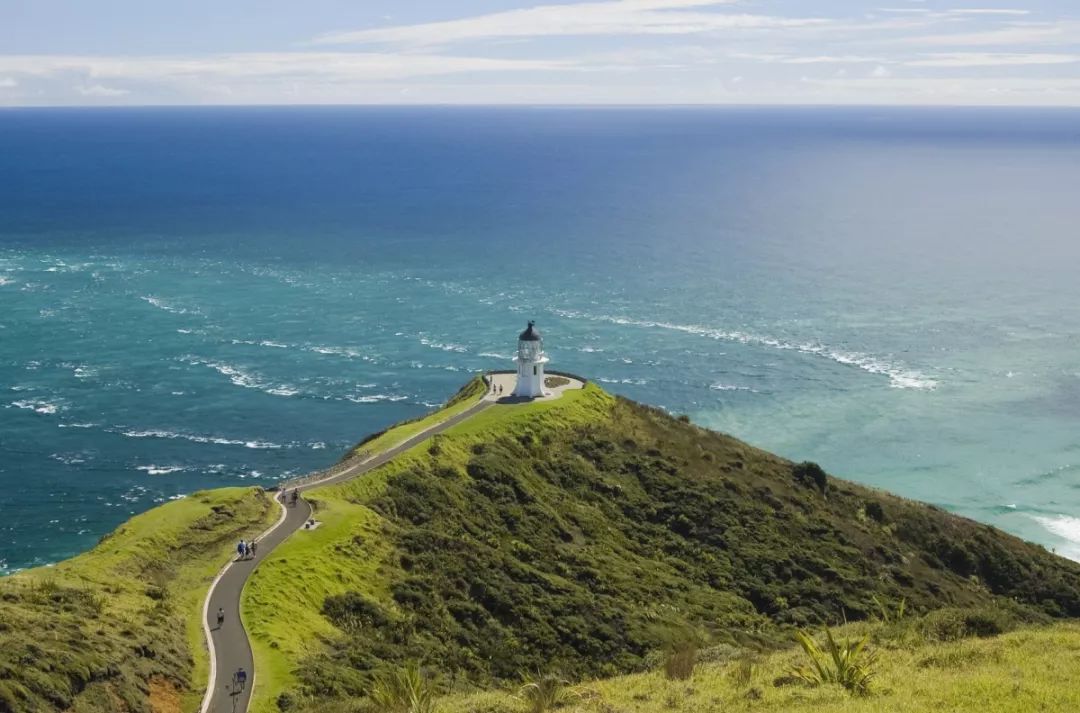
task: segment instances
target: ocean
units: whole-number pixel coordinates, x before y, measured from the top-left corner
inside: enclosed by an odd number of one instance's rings
[[[1080,110],[850,108],[718,109],[424,108],[163,108],[0,111],[0,573],[50,563],[87,549],[129,516],[204,487],[260,484],[329,465],[362,436],[436,407],[478,370],[509,367],[518,331],[535,318],[555,368],[587,375],[613,392],[664,408],[793,459],[817,461],[836,475],[939,505],[1080,558]]]

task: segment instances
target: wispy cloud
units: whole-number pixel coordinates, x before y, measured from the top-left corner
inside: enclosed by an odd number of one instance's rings
[[[826,24],[826,19],[715,12],[717,7],[736,4],[737,0],[607,0],[573,4],[551,4],[474,16],[455,20],[327,33],[314,39],[313,44],[394,44],[420,46],[433,46],[473,40],[561,36],[687,35],[726,30],[757,30]]]
[[[130,57],[46,55],[0,55],[0,72],[33,76],[73,76],[96,80],[204,80],[313,79],[325,82],[378,81],[473,72],[538,71],[574,68],[571,62],[556,60],[506,59],[415,54],[305,52],[249,53],[191,57],[157,56]]]
[[[1016,66],[1068,64],[1080,62],[1080,55],[1070,54],[1036,53],[992,53],[958,52],[956,53],[940,53],[905,62],[906,66],[921,67],[971,67]]]

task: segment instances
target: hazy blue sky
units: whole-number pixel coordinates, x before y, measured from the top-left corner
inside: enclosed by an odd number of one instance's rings
[[[0,105],[133,104],[442,103],[788,103],[1080,105],[1080,0],[602,0],[540,4],[511,0],[186,0],[168,3],[139,0],[0,0]]]

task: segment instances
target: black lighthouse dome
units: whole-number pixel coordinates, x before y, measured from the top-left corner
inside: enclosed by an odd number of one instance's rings
[[[519,341],[541,341],[541,336],[539,331],[535,329],[535,321],[530,320],[525,331],[522,332],[519,336]]]

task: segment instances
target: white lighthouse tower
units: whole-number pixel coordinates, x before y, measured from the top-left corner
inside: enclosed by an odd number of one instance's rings
[[[515,389],[513,393],[513,397],[532,398],[544,396],[544,366],[549,360],[543,350],[543,344],[540,334],[535,328],[535,321],[529,321],[527,329],[519,335],[518,353],[516,358],[517,366],[517,380]]]

